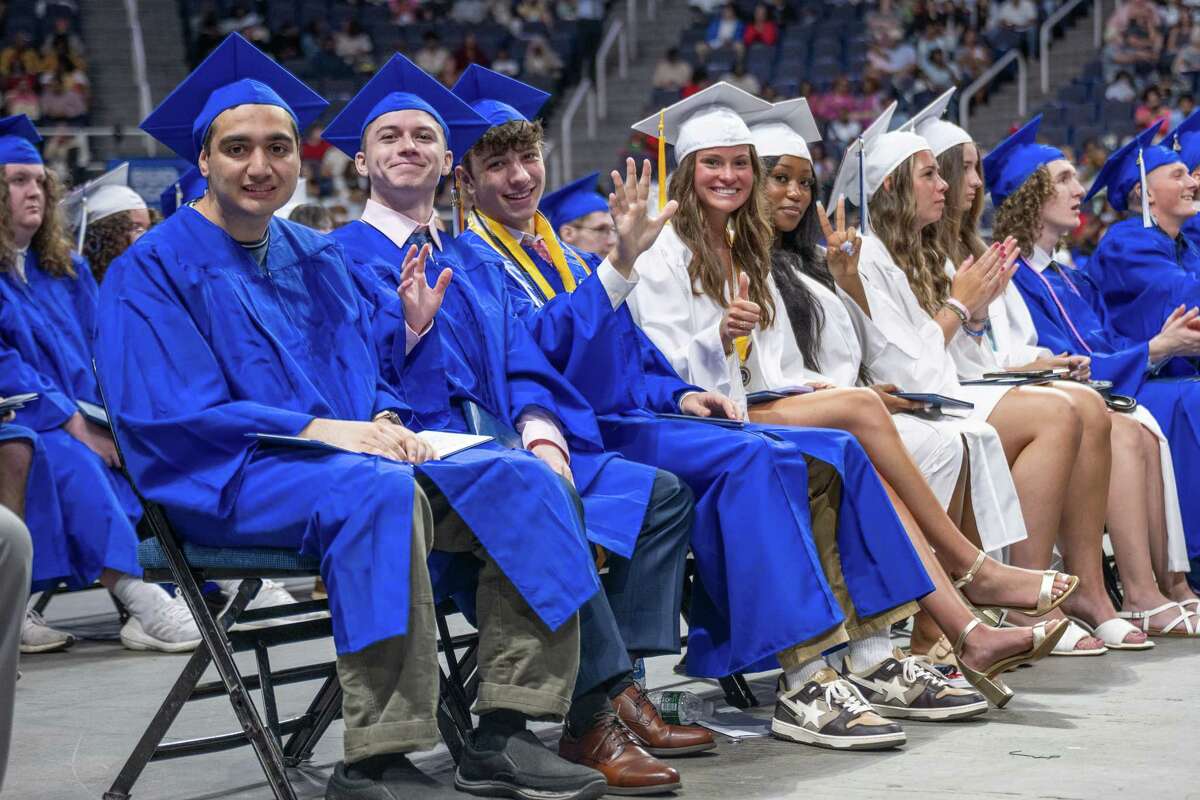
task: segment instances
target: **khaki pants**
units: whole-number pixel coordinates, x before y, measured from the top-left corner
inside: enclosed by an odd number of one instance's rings
[[[337,668],[344,695],[345,761],[352,762],[383,753],[404,753],[431,748],[439,739],[436,720],[439,680],[434,603],[426,559],[431,550],[472,553],[484,562],[477,583],[477,608],[480,637],[479,654],[480,687],[475,713],[511,708],[533,717],[560,719],[568,709],[579,662],[579,631],[577,615],[552,633],[527,604],[432,483],[420,477],[414,487],[409,632],[337,659]]]
[[[828,584],[845,617],[843,622],[820,636],[787,649],[777,655],[781,665],[784,669],[794,669],[817,658],[826,651],[849,641],[863,639],[913,615],[917,609],[916,603],[907,603],[883,613],[863,618],[858,615],[849,594],[843,574],[837,540],[837,511],[841,501],[843,487],[838,473],[831,465],[811,457],[806,457],[809,474],[809,499],[813,537]]]

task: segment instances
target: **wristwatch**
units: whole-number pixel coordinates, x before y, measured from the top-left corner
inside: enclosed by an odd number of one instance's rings
[[[402,419],[398,413],[391,409],[387,409],[378,413],[373,419],[375,421],[383,419],[395,425],[403,427],[404,424]]]

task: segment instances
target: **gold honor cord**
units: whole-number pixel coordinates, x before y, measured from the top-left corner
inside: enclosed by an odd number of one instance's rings
[[[657,164],[658,186],[658,199],[659,213],[661,213],[667,202],[667,170],[665,132],[665,109],[661,109],[659,115],[658,130]]]
[[[492,248],[507,256],[521,267],[548,301],[557,294],[529,256],[508,231],[506,227],[474,209],[468,221],[468,228],[485,240]],[[566,256],[550,222],[538,211],[534,220],[535,234],[541,237],[547,248],[554,266],[567,293],[575,291],[576,281],[566,262]],[[587,264],[579,261],[585,273],[590,274]]]

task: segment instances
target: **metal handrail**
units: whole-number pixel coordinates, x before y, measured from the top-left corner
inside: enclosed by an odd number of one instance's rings
[[[138,94],[140,115],[143,120],[151,113],[152,107],[151,94],[147,74],[144,39],[136,0],[125,0],[125,5],[130,31],[130,45],[133,70],[133,78]],[[147,149],[147,155],[153,155],[154,151],[152,140],[148,140]]]
[[[597,51],[595,59],[595,69],[598,112],[601,119],[606,118],[608,109],[607,77],[608,58],[614,46],[619,44],[618,49],[618,73],[620,77],[625,77],[627,73],[628,48],[625,44],[622,34],[625,29],[623,21],[615,20],[609,28],[602,42]]]
[[[959,126],[969,131],[970,101],[980,90],[992,82],[1013,62],[1017,62],[1018,72],[1018,116],[1022,118],[1027,114],[1027,69],[1026,60],[1018,48],[1013,48],[1006,53],[994,64],[962,92],[959,99]]]
[[[576,88],[564,111],[560,121],[559,158],[555,160],[560,166],[562,176],[573,175],[573,122],[580,108],[586,103],[587,107],[589,136],[595,136],[596,100],[591,80],[585,76]],[[552,181],[553,185],[561,185],[561,179]]]
[[[1083,3],[1090,0],[1071,0],[1054,12],[1041,26],[1039,32],[1040,83],[1042,95],[1049,93],[1050,85],[1050,67],[1049,60],[1051,39],[1053,31],[1064,19]],[[1091,0],[1093,7],[1093,33],[1094,45],[1097,49],[1101,46],[1103,21],[1103,0]]]

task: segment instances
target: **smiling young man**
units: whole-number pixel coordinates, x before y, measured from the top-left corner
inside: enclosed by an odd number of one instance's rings
[[[238,35],[229,36],[141,125],[201,171],[209,183],[206,194],[149,232],[113,263],[103,287],[97,349],[100,372],[133,479],[149,498],[163,504],[183,537],[208,546],[279,546],[319,557],[329,597],[346,726],[344,755],[326,787],[327,800],[376,800],[444,796],[445,788],[423,775],[405,755],[435,745],[439,678],[432,587],[426,557],[431,550],[471,553],[481,560],[476,595],[480,633],[479,728],[460,762],[455,785],[478,795],[581,800],[604,792],[603,776],[558,758],[524,728],[528,717],[560,717],[567,709],[579,658],[578,607],[599,588],[572,493],[536,459],[477,449],[432,461],[432,447],[401,423],[408,409],[380,376],[367,313],[336,241],[273,215],[293,195],[300,168],[298,131],[318,116],[327,103]],[[258,434],[294,436],[330,446],[319,450],[259,443]]]
[[[646,751],[625,727],[632,724],[659,754],[677,755],[714,748],[712,735],[698,726],[667,726],[649,704],[619,723],[609,701],[631,712],[644,698],[631,676],[631,658],[678,652],[680,595],[692,519],[692,493],[672,475],[605,453],[596,421],[583,398],[551,367],[512,310],[500,273],[462,268],[461,245],[436,232],[433,204],[438,184],[449,173],[454,151],[463,152],[489,127],[485,119],[402,56],[396,55],[326,128],[325,138],[355,158],[359,172],[370,180],[371,196],[361,219],[334,232],[351,261],[356,280],[374,309],[374,323],[384,375],[415,414],[414,426],[467,430],[470,408],[481,409],[503,431],[574,484],[582,499],[588,537],[607,551],[604,589],[581,608],[581,663],[567,725],[592,757],[585,763],[604,772],[612,789],[628,791],[668,791],[679,787],[679,774]]]
[[[116,453],[109,433],[84,418],[78,402],[98,403],[100,399],[91,366],[93,354],[90,334],[96,319],[97,287],[86,261],[71,252],[58,207],[60,188],[56,175],[46,169],[34,144],[40,139],[27,117],[0,119],[0,163],[4,181],[0,195],[0,229],[8,249],[0,257],[0,375],[0,396],[37,391],[39,399],[17,412],[17,422],[37,432],[39,449],[44,452],[51,474],[28,484],[27,511],[34,542],[33,587],[36,591],[64,580],[72,587],[85,587],[98,579],[130,609],[131,617],[121,629],[121,642],[130,649],[178,652],[193,649],[201,638],[188,610],[156,585],[142,583],[134,528],[142,512],[136,498],[116,471]],[[37,613],[29,611],[22,632],[23,653],[48,652],[68,648],[75,638],[49,628]]]
[[[1110,226],[1087,265],[1086,270],[1101,290],[1117,333],[1133,339],[1151,339],[1176,307],[1185,303],[1188,307],[1200,305],[1200,272],[1195,271],[1200,252],[1182,231],[1184,227],[1196,214],[1197,182],[1174,143],[1200,125],[1200,117],[1188,119],[1158,145],[1151,144],[1162,123],[1140,133],[1132,143],[1114,153],[1100,171],[1085,202],[1107,187],[1109,204],[1119,212],[1129,211],[1128,217]],[[1145,168],[1145,195],[1139,176],[1139,153]],[[1144,209],[1148,209],[1149,227],[1145,225]]]

